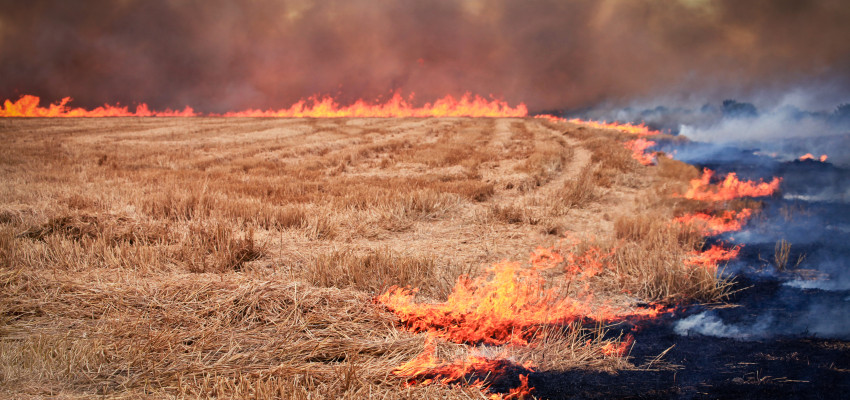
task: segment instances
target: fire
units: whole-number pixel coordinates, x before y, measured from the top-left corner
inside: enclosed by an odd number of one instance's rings
[[[491,269],[492,279],[481,278],[473,280],[464,277],[460,278],[446,302],[441,304],[422,304],[413,302],[415,291],[401,288],[395,288],[381,295],[378,300],[393,310],[413,332],[431,332],[435,335],[454,342],[474,343],[481,342],[495,345],[508,343],[527,344],[527,340],[541,324],[566,323],[590,312],[580,304],[573,304],[567,299],[557,299],[552,291],[539,290],[543,283],[537,271],[521,268],[519,263],[505,261],[494,265]],[[555,312],[558,304],[563,306],[562,313]]]
[[[565,119],[561,118],[548,114],[539,114],[534,116],[534,118],[540,119],[544,119],[548,120],[552,122],[562,122],[566,121]]]
[[[67,105],[72,101],[70,97],[63,98],[60,102],[48,105],[48,107],[39,107],[40,98],[32,95],[25,95],[16,101],[5,100],[3,107],[0,111],[0,117],[149,117],[153,116],[162,117],[192,117],[197,115],[191,107],[187,107],[181,111],[170,110],[160,111],[151,111],[147,105],[142,103],[137,106],[134,112],[130,112],[128,107],[106,105],[89,110],[81,108],[72,108]]]
[[[258,110],[249,110],[223,114],[227,117],[323,117],[329,118],[346,117],[526,117],[528,112],[525,105],[521,104],[513,108],[503,101],[493,100],[489,101],[478,96],[471,96],[468,92],[458,100],[449,95],[443,98],[419,108],[414,107],[404,100],[400,94],[396,93],[393,97],[383,104],[371,105],[360,99],[350,106],[339,106],[333,99],[326,97],[319,99],[315,97],[310,99],[310,104],[303,100],[296,103],[287,109],[262,111]]]
[[[613,129],[640,136],[658,135],[661,132],[653,130],[648,127],[644,124],[618,123],[616,122],[608,123],[604,121],[598,121],[574,119],[570,119],[569,122],[584,125],[592,128],[605,129]]]
[[[815,156],[810,153],[808,153],[798,158],[800,159],[797,160],[802,161],[811,160],[815,160]],[[821,162],[826,162],[828,158],[827,154],[823,154],[817,159]]]
[[[515,388],[511,388],[507,396],[494,395],[490,396],[491,400],[495,400],[499,399],[506,400],[520,399],[527,398],[531,393],[534,388],[528,386],[528,375],[519,374],[518,376],[521,383],[521,385]]]
[[[624,144],[626,148],[632,151],[632,157],[639,162],[644,165],[652,165],[654,161],[654,155],[646,153],[646,149],[656,144],[656,142],[647,140],[643,138],[637,138],[639,139],[630,140]]]
[[[535,115],[535,118],[547,119],[553,122],[568,122],[586,126],[591,128],[604,129],[612,129],[640,136],[647,136],[660,134],[659,131],[651,129],[644,124],[619,123],[615,122],[611,123],[588,120],[583,120],[575,118],[571,119],[566,119],[547,114]]]
[[[547,325],[561,325],[586,319],[605,321],[635,317],[653,317],[659,314],[660,309],[642,309],[629,311],[594,302],[592,294],[586,292],[574,297],[570,297],[555,289],[545,287],[541,271],[550,271],[561,263],[561,256],[551,249],[539,248],[531,255],[532,266],[526,269],[518,262],[502,261],[491,266],[486,275],[475,279],[460,277],[446,302],[433,304],[414,302],[416,290],[394,287],[378,297],[377,301],[385,305],[395,313],[409,329],[415,332],[428,332],[435,336],[458,343],[473,343],[526,345],[529,338],[541,327]],[[567,283],[574,281],[583,281],[600,273],[604,267],[600,250],[593,248],[581,255],[569,254],[564,258]]]
[[[607,305],[594,299],[587,287],[589,279],[602,273],[612,261],[613,250],[607,252],[593,245],[581,252],[564,250],[576,248],[577,241],[570,234],[553,247],[538,247],[530,255],[527,267],[518,262],[503,261],[492,265],[484,276],[474,279],[463,276],[459,278],[446,302],[433,304],[415,302],[416,289],[393,287],[376,299],[396,314],[410,331],[427,333],[426,349],[422,354],[394,370],[395,375],[409,377],[408,384],[426,384],[430,383],[453,384],[481,376],[503,377],[509,374],[533,372],[533,366],[529,364],[519,366],[503,358],[493,359],[471,355],[462,360],[442,361],[436,357],[433,342],[437,338],[457,343],[518,346],[536,345],[528,342],[545,326],[564,325],[577,321],[595,320],[600,322],[627,319],[654,318],[664,311],[663,306],[634,310],[628,310]],[[627,336],[625,341],[611,341],[602,345],[602,355],[621,358],[631,347],[635,338]],[[531,393],[526,376],[520,375],[521,385],[513,389],[504,397],[494,394],[491,398],[523,398]],[[543,273],[551,278],[560,273],[564,281],[559,288],[546,288]],[[576,282],[584,283],[584,289],[578,285],[579,293],[568,296],[562,289]],[[475,384],[485,389],[485,381],[477,380]]]
[[[528,113],[526,106],[521,103],[515,107],[511,107],[504,101],[485,99],[479,96],[473,96],[468,93],[457,99],[449,95],[432,103],[428,103],[421,107],[415,107],[403,99],[399,93],[395,93],[389,100],[381,104],[369,104],[361,99],[348,106],[341,106],[329,97],[314,97],[300,101],[285,109],[273,110],[247,110],[224,113],[224,117],[288,117],[332,118],[349,117],[376,117],[380,118],[399,117],[525,117]],[[164,117],[179,116],[183,117],[202,116],[189,107],[181,111],[151,111],[145,103],[139,104],[133,113],[126,107],[106,105],[90,110],[68,107],[71,99],[67,97],[56,103],[41,108],[39,96],[26,95],[14,102],[6,100],[0,110],[0,117],[146,117],[153,116]]]
[[[759,197],[772,195],[777,191],[781,182],[781,178],[775,178],[770,182],[761,181],[757,182],[739,180],[734,172],[728,174],[716,187],[712,188],[709,184],[714,173],[711,169],[705,168],[702,177],[698,179],[694,179],[690,181],[690,187],[683,197],[696,200],[719,201],[723,201],[743,197]]]
[[[693,266],[700,266],[708,268],[715,268],[722,262],[726,262],[737,257],[742,246],[740,245],[730,248],[725,248],[720,245],[714,245],[708,249],[700,252],[696,251],[692,252],[686,263]]]
[[[518,373],[521,383],[519,387],[512,389],[506,397],[495,394],[492,399],[501,398],[519,398],[529,394],[533,389],[528,386],[528,373],[535,371],[532,363],[517,364],[502,358],[493,359],[485,357],[473,355],[451,361],[445,361],[436,356],[436,347],[433,342],[433,338],[429,336],[426,340],[424,351],[415,358],[393,370],[394,375],[407,378],[407,385],[439,383],[447,385],[458,384],[471,384],[484,389],[488,379]]]
[[[609,342],[605,344],[602,348],[602,352],[607,356],[616,357],[622,357],[631,347],[634,343],[635,339],[633,335],[627,333],[625,340],[618,343],[613,342]]]
[[[746,222],[753,215],[753,210],[746,208],[738,212],[731,210],[724,211],[721,216],[714,216],[704,213],[685,214],[674,219],[675,222],[686,224],[690,223],[700,228],[705,236],[712,236],[727,232],[741,230]]]

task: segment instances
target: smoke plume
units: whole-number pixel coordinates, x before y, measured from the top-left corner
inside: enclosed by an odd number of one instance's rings
[[[223,0],[95,0],[79,1],[43,0],[19,1],[3,0],[0,15],[0,98],[15,98],[22,94],[36,94],[51,102],[72,95],[76,106],[146,102],[155,109],[191,107],[210,113],[247,108],[279,108],[314,94],[334,95],[344,104],[357,98],[376,99],[391,92],[416,93],[416,102],[469,92],[498,96],[511,103],[525,102],[533,110],[586,107],[604,102],[622,103],[637,98],[685,98],[696,93],[705,100],[719,101],[727,97],[744,97],[753,93],[781,93],[801,87],[818,88],[831,97],[845,95],[850,87],[850,7],[844,0],[677,0],[428,0],[258,0],[237,3]]]

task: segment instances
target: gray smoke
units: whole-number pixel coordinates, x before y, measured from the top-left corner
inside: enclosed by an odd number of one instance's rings
[[[763,337],[769,333],[768,329],[773,321],[769,316],[763,316],[758,320],[746,325],[742,325],[728,324],[711,312],[702,312],[677,321],[674,326],[674,332],[680,335],[687,336],[693,334],[700,334],[706,336],[741,339],[755,339]]]
[[[769,313],[755,315],[751,321],[736,323],[728,323],[710,311],[699,313],[677,321],[674,325],[674,332],[680,335],[687,336],[697,334],[701,335],[742,340],[757,340],[778,335],[785,335],[796,336],[800,335],[830,338],[848,338],[850,334],[850,305],[846,299],[843,304],[812,302],[804,311],[792,318],[785,316],[777,317]]]
[[[467,91],[504,98],[511,103],[525,102],[533,110],[587,107],[605,102],[624,104],[639,98],[667,97],[679,101],[695,95],[705,101],[720,101],[728,97],[742,98],[757,93],[782,93],[802,87],[818,91],[818,97],[844,95],[850,87],[850,6],[844,0],[643,0],[322,0],[254,0],[246,3],[221,0],[68,0],[1,0],[0,13],[0,98],[15,98],[22,94],[36,94],[51,102],[72,95],[75,105],[90,107],[106,103],[147,102],[154,108],[193,106],[202,111],[215,112],[248,108],[279,108],[314,94],[335,95],[343,104],[357,98],[374,99],[394,91],[415,94],[419,103],[450,94],[457,96]]]

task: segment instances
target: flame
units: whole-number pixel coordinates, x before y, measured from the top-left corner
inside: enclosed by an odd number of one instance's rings
[[[781,178],[776,177],[770,182],[758,181],[760,182],[744,181],[740,181],[734,172],[730,173],[714,188],[710,188],[710,182],[714,172],[706,167],[701,178],[691,180],[689,190],[682,196],[689,199],[715,201],[723,201],[743,197],[759,197],[771,195],[777,191],[781,182]]]
[[[655,317],[662,311],[657,308],[628,311],[595,302],[591,293],[586,291],[575,297],[569,297],[555,289],[545,287],[541,272],[551,270],[565,260],[566,264],[564,268],[566,282],[583,281],[598,274],[605,268],[602,251],[594,247],[580,255],[569,253],[565,258],[552,249],[538,248],[531,256],[531,268],[523,268],[519,262],[503,261],[492,265],[484,276],[474,279],[463,276],[459,278],[446,302],[433,304],[414,302],[416,289],[394,287],[378,297],[377,301],[385,305],[396,314],[412,332],[425,332],[458,343],[473,343],[526,345],[528,339],[543,325],[565,324],[585,319],[605,321],[634,317]]]
[[[468,92],[458,100],[449,95],[443,98],[419,108],[415,108],[405,101],[399,93],[395,93],[385,104],[370,105],[362,100],[357,101],[352,105],[340,107],[332,98],[326,97],[320,99],[313,97],[309,106],[304,100],[298,102],[286,109],[262,111],[254,110],[226,113],[225,117],[380,117],[527,117],[527,108],[523,103],[512,109],[507,103],[496,100],[489,101],[478,96],[471,96]]]
[[[606,356],[617,357],[622,357],[631,347],[634,343],[635,339],[633,335],[627,334],[624,340],[618,343],[612,342],[608,342],[602,347],[602,351]]]
[[[425,331],[455,342],[498,344],[512,343],[517,344],[527,344],[527,339],[542,324],[566,323],[585,313],[577,313],[569,316],[553,312],[558,301],[550,290],[538,290],[543,282],[535,270],[521,268],[519,263],[504,261],[491,267],[492,279],[481,278],[473,280],[461,276],[447,302],[440,304],[422,304],[412,301],[416,291],[400,288],[394,288],[380,296],[378,300],[395,312],[410,330],[418,332]],[[564,310],[576,312],[581,305],[563,301]]]
[[[800,159],[797,160],[802,161],[811,160],[815,160],[815,156],[810,153],[808,153],[798,158]],[[823,154],[817,159],[821,162],[826,162],[828,158],[827,154]]]
[[[637,138],[639,139],[630,140],[623,145],[628,149],[632,151],[632,157],[639,162],[644,165],[652,165],[654,161],[654,155],[646,153],[646,149],[656,144],[656,142],[647,140],[643,138]]]
[[[474,279],[463,276],[459,278],[452,292],[444,303],[431,304],[415,302],[416,289],[393,287],[375,299],[396,314],[410,331],[427,333],[426,350],[415,358],[394,370],[393,374],[410,378],[407,384],[424,384],[431,383],[452,384],[467,381],[472,377],[485,375],[496,377],[517,373],[518,366],[504,359],[493,359],[470,355],[465,359],[446,362],[436,358],[433,343],[435,337],[458,343],[480,343],[491,345],[525,346],[538,330],[547,325],[561,325],[584,320],[608,321],[630,318],[653,318],[665,311],[662,306],[631,311],[596,302],[587,287],[589,279],[603,272],[608,266],[614,251],[606,252],[592,245],[581,253],[555,249],[575,248],[577,241],[569,234],[554,247],[538,247],[530,254],[528,267],[517,262],[503,261],[492,265],[484,276]],[[543,272],[549,276],[562,271],[565,283],[584,282],[584,288],[574,298],[544,285]],[[608,342],[601,348],[604,356],[621,357],[632,345],[634,338],[629,335],[624,342]],[[511,390],[506,396],[495,394],[491,399],[512,399],[527,397],[533,388],[528,387],[527,376],[520,375],[521,385]],[[533,365],[527,364],[520,367],[527,371],[533,371]],[[486,389],[484,380],[472,383]]]
[[[515,388],[511,388],[507,396],[502,396],[498,394],[491,395],[490,400],[505,400],[522,399],[526,398],[531,395],[531,391],[535,388],[528,386],[528,375],[520,374],[518,375],[521,385]]]
[[[613,129],[640,136],[658,135],[661,132],[651,129],[644,124],[619,123],[615,122],[609,123],[602,121],[583,120],[577,119],[570,119],[569,122],[584,125],[592,128],[605,129]]]
[[[520,386],[510,389],[509,393],[505,396],[501,394],[492,394],[489,399],[517,399],[524,398],[530,394],[533,388],[528,386],[528,373],[535,371],[531,361],[520,365],[503,358],[496,359],[473,355],[451,361],[442,360],[436,356],[436,348],[433,336],[427,336],[424,351],[413,359],[396,368],[392,371],[394,375],[407,378],[406,385],[425,385],[435,383],[447,385],[460,384],[475,386],[483,390],[487,389],[487,383],[489,379],[496,377],[519,373]]]
[[[566,119],[547,114],[542,114],[534,116],[537,118],[546,119],[553,122],[568,122],[586,126],[591,128],[604,129],[612,129],[640,136],[647,136],[660,134],[659,131],[651,129],[644,124],[619,123],[615,122],[609,123],[602,121],[583,120],[575,118],[571,119]]]
[[[545,119],[550,121],[551,122],[566,122],[566,119],[558,117],[548,114],[539,114],[534,116],[534,118],[541,119]]]
[[[511,107],[505,102],[497,100],[487,100],[479,96],[473,96],[468,93],[457,99],[451,96],[446,96],[436,101],[417,108],[405,101],[399,93],[395,93],[388,101],[382,104],[369,104],[361,99],[348,106],[340,106],[330,97],[319,98],[315,96],[298,102],[286,109],[274,110],[248,110],[224,113],[224,117],[300,117],[323,118],[358,117],[524,117],[528,114],[525,104],[521,103],[515,107]],[[40,100],[38,96],[26,95],[15,101],[6,100],[0,110],[0,117],[148,117],[152,116],[165,117],[179,116],[184,117],[201,116],[188,106],[183,111],[151,111],[145,103],[139,104],[134,112],[129,111],[128,107],[106,105],[90,110],[68,107],[71,98],[67,97],[56,103],[43,107],[39,106]]]
[[[148,117],[152,116],[163,117],[192,117],[198,115],[191,107],[187,107],[181,111],[177,111],[168,109],[164,111],[151,111],[145,103],[139,104],[134,112],[130,112],[128,107],[106,105],[89,110],[81,108],[72,108],[67,105],[72,101],[70,97],[63,98],[60,102],[48,105],[48,107],[39,107],[40,98],[32,95],[25,95],[15,102],[6,99],[0,112],[0,117]]]
[[[740,245],[730,248],[725,248],[721,245],[715,245],[704,251],[695,251],[691,253],[689,258],[685,262],[690,265],[695,266],[701,266],[707,268],[715,268],[722,262],[726,262],[737,257],[742,246]]]
[[[738,212],[731,210],[724,211],[721,216],[714,216],[704,213],[685,214],[674,219],[675,222],[686,224],[693,224],[702,230],[704,236],[712,236],[727,232],[741,230],[746,222],[753,215],[753,210],[746,208]]]

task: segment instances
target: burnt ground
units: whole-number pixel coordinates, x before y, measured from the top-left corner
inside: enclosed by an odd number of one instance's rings
[[[631,333],[637,338],[630,354],[636,366],[645,365],[669,348],[663,358],[666,368],[637,369],[613,373],[590,373],[584,370],[533,373],[529,378],[535,396],[548,399],[617,398],[745,398],[749,399],[804,398],[822,399],[847,398],[850,390],[850,341],[846,332],[850,290],[795,287],[787,282],[806,278],[805,272],[831,275],[833,280],[846,274],[825,267],[850,258],[846,244],[847,204],[842,200],[834,201],[846,184],[848,170],[830,164],[811,161],[777,162],[753,155],[752,149],[714,148],[710,145],[694,143],[692,152],[678,144],[674,145],[688,161],[717,171],[719,175],[734,171],[744,179],[783,176],[783,192],[803,196],[825,196],[827,202],[810,202],[777,198],[765,199],[765,209],[746,231],[712,240],[744,243],[737,265],[730,265],[729,273],[735,276],[737,292],[722,306],[691,305],[656,320],[624,325],[612,330],[612,334]],[[692,330],[683,335],[675,331],[676,322],[699,314],[710,315],[723,323],[722,328],[741,329],[733,334],[706,335]],[[803,254],[809,257],[799,270],[777,271],[769,263],[778,239],[793,241],[792,257]]]
[[[614,329],[612,333],[631,332],[637,340],[630,353],[635,365],[644,365],[669,348],[663,359],[671,369],[621,371],[615,374],[575,371],[535,373],[530,376],[529,385],[535,387],[534,395],[540,398],[558,399],[565,398],[742,398],[753,399],[798,398],[830,399],[850,397],[850,339],[848,332],[850,291],[846,287],[845,260],[850,259],[850,250],[846,244],[849,210],[844,191],[850,171],[830,164],[811,161],[778,162],[753,155],[753,151],[731,148],[719,150],[703,144],[693,144],[697,151],[680,151],[680,155],[696,157],[687,161],[716,170],[721,175],[735,170],[743,179],[783,176],[782,191],[792,196],[765,199],[765,208],[745,231],[712,240],[744,243],[738,260],[727,272],[735,276],[737,292],[722,306],[693,305],[680,308],[672,315]],[[771,265],[775,242],[782,239],[793,242],[792,258],[802,254],[808,256],[799,269],[779,271]],[[675,332],[676,322],[698,315],[711,315],[718,324],[708,328],[711,336],[692,330],[683,335]],[[794,286],[788,283],[825,279],[827,285]]]
[[[684,337],[676,335],[667,326],[646,327],[637,337],[638,342],[631,353],[637,357],[650,357],[663,351],[665,346],[676,346],[667,355],[666,359],[681,366],[677,371],[621,371],[617,375],[579,371],[533,374],[528,383],[535,388],[534,395],[544,398],[746,398],[754,399],[791,398],[845,398],[850,387],[850,344],[844,341],[808,338],[791,338],[751,341],[698,336]]]
[[[672,346],[662,360],[674,369],[627,370],[616,373],[589,373],[583,370],[533,373],[529,379],[529,385],[535,387],[533,394],[540,398],[556,399],[609,398],[746,398],[750,399],[803,398],[825,399],[846,398],[850,387],[850,341],[819,338],[805,334],[739,339],[707,336],[695,333],[684,336],[677,334],[673,328],[676,321],[707,310],[702,306],[682,307],[677,312],[654,321],[641,321],[637,327],[630,325],[621,329],[635,335],[636,341],[630,353],[637,365],[645,364]],[[736,295],[735,301],[740,307],[712,310],[728,322],[747,319],[753,313],[752,306],[773,298],[784,289],[778,281],[754,282],[744,279],[737,284],[747,288]],[[783,316],[777,320],[783,320],[789,316]]]

